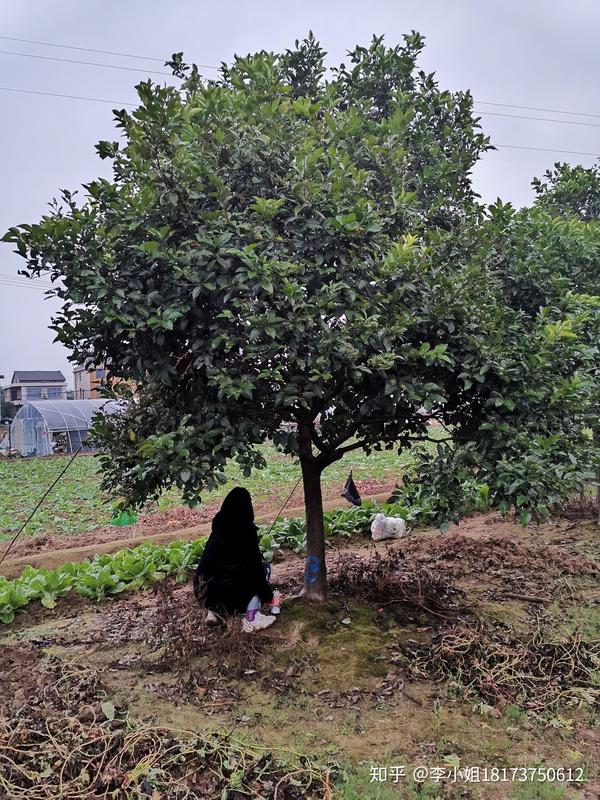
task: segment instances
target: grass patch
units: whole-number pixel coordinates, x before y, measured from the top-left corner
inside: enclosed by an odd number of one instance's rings
[[[359,773],[348,776],[338,790],[337,800],[399,800],[400,797],[413,797],[410,795],[406,795],[406,786],[397,785],[394,788],[386,783],[372,783],[369,771],[362,769]],[[403,795],[399,794],[402,789]]]
[[[592,601],[588,603],[580,602],[575,605],[565,606],[565,604],[554,603],[548,607],[548,613],[552,621],[547,630],[547,635],[553,633],[557,636],[563,638],[578,635],[585,641],[600,639],[600,604]]]
[[[301,601],[286,604],[285,623],[296,641],[293,656],[313,656],[319,672],[308,677],[310,688],[315,689],[329,688],[333,690],[346,687],[356,681],[363,681],[384,676],[388,670],[383,654],[386,637],[375,623],[375,613],[374,609],[354,601],[342,604],[330,603],[324,607],[315,608]],[[286,667],[289,655],[284,649],[281,653]]]
[[[514,787],[510,796],[512,800],[559,800],[566,796],[566,789],[559,784],[542,782],[527,782]]]

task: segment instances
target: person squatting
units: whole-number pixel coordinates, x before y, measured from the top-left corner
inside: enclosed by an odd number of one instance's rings
[[[207,608],[207,623],[215,624],[229,616],[242,615],[242,630],[250,634],[274,624],[276,618],[273,614],[278,612],[279,593],[274,591],[269,581],[271,570],[269,564],[263,560],[259,547],[258,528],[254,522],[254,512],[250,493],[245,488],[236,487],[226,496],[220,509],[213,519],[211,533],[195,573],[193,585],[195,597]],[[271,609],[272,615],[262,614],[261,610],[263,603]]]

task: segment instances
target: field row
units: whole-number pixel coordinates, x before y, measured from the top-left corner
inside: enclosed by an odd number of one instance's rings
[[[185,582],[196,565],[204,549],[206,536],[191,542],[178,541],[167,545],[145,543],[134,548],[123,549],[114,554],[102,554],[91,560],[65,564],[53,569],[26,567],[18,578],[10,580],[0,576],[0,621],[7,624],[13,621],[19,609],[37,600],[47,608],[54,608],[58,599],[73,593],[98,602],[109,596],[126,591],[145,588],[168,576],[174,576],[178,582]],[[374,514],[380,510],[390,516],[411,517],[406,508],[400,504],[377,506],[367,502],[360,508],[332,511],[325,515],[327,538],[367,533]],[[260,546],[266,560],[272,560],[274,551],[283,547],[301,553],[305,548],[306,532],[304,519],[282,519],[271,527],[265,525],[259,528]]]
[[[80,456],[53,490],[27,527],[26,534],[65,534],[82,533],[110,523],[113,511],[113,502],[100,488],[99,462],[92,456]],[[0,540],[9,537],[23,524],[46,489],[60,473],[68,461],[67,457],[8,460],[0,461],[0,483],[2,495],[0,506]],[[242,484],[248,488],[256,504],[268,499],[283,501],[299,477],[299,466],[293,459],[277,452],[269,444],[262,448],[267,464],[263,470],[255,470],[250,478],[245,478],[234,463],[229,466],[227,472],[228,482],[214,491],[203,494],[203,504],[219,501],[235,484]],[[350,468],[354,469],[355,476],[362,479],[397,480],[410,462],[410,456],[393,451],[373,452],[370,456],[359,450],[349,458],[331,465],[323,474],[324,491],[333,485],[342,484]],[[165,492],[157,502],[149,504],[144,512],[150,512],[176,508],[182,506],[180,493],[174,489]]]

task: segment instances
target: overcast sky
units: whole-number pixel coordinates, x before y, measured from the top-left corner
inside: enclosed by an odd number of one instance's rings
[[[593,116],[574,116],[481,104],[477,111],[548,118],[587,124],[569,124],[482,114],[482,127],[495,144],[600,153],[600,96],[598,39],[600,4],[591,0],[452,0],[218,0],[85,0],[0,0],[0,36],[166,59],[172,52],[183,50],[187,60],[211,66],[258,49],[281,51],[312,29],[328,52],[329,63],[338,63],[355,43],[367,44],[373,33],[385,35],[389,44],[399,42],[403,33],[415,28],[427,37],[422,67],[436,72],[442,88],[471,90],[477,101],[580,112]],[[134,83],[150,75],[143,70],[163,70],[160,61],[141,60],[0,38],[0,121],[0,232],[17,223],[37,221],[59,188],[74,188],[107,170],[94,154],[94,145],[99,139],[114,138],[111,108],[135,100]],[[72,385],[72,374],[65,349],[52,342],[53,334],[47,327],[56,304],[38,287],[15,285],[4,276],[16,276],[21,261],[7,245],[0,245],[0,372],[6,385],[14,369],[61,369]],[[498,197],[520,206],[531,202],[530,180],[558,160],[592,165],[594,156],[504,148],[483,157],[474,174],[475,187],[487,203]],[[113,104],[5,91],[15,89],[108,99]],[[127,66],[136,71],[44,60],[41,56]],[[41,58],[27,58],[14,53],[33,54]]]

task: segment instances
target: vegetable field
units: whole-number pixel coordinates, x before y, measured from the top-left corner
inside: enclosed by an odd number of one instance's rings
[[[98,461],[93,456],[80,456],[74,462],[27,527],[26,534],[70,534],[90,531],[111,521],[114,498],[109,498],[101,491]],[[67,457],[0,460],[0,538],[7,538],[25,521],[46,489],[66,465]],[[254,471],[250,478],[245,478],[233,463],[227,473],[228,483],[204,495],[203,502],[209,503],[222,497],[238,482],[249,489],[256,503],[267,498],[283,500],[299,477],[298,465],[291,459],[278,453],[267,444],[263,449],[267,464],[266,469]],[[362,478],[371,478],[397,480],[409,461],[408,456],[398,455],[397,451],[374,452],[369,456],[358,450],[349,461],[333,463],[325,472],[323,478],[324,488],[342,483],[350,467]],[[181,507],[181,496],[176,490],[163,493],[159,501],[148,505],[145,513]]]
[[[148,542],[137,547],[124,549],[114,554],[104,554],[76,563],[66,563],[54,569],[26,567],[17,578],[10,581],[0,575],[0,622],[11,623],[19,610],[36,601],[46,608],[53,609],[59,599],[73,593],[97,602],[122,592],[148,588],[160,580],[172,575],[180,583],[186,582],[203,552],[206,536],[191,542],[177,541],[167,545],[158,545]],[[370,524],[376,512],[381,511],[390,516],[400,516],[409,521],[416,516],[400,503],[377,506],[368,502],[360,508],[342,509],[327,513],[325,517],[328,540],[339,539],[368,534]],[[259,539],[263,557],[270,562],[276,551],[284,548],[303,555],[306,545],[306,526],[304,520],[283,518],[273,525],[264,525],[259,527]]]
[[[289,598],[301,588],[306,547],[305,518],[285,518],[259,528],[260,546],[285,597],[278,623],[258,637],[244,638],[235,619],[222,628],[208,628],[191,591],[191,574],[204,548],[205,538],[161,544],[150,542],[47,569],[28,566],[11,580],[0,578],[0,704],[6,711],[0,760],[0,794],[26,798],[84,797],[91,792],[116,792],[115,796],[159,797],[197,776],[205,796],[346,800],[501,800],[587,800],[594,797],[599,778],[593,741],[600,693],[600,646],[598,528],[588,520],[562,520],[523,529],[517,513],[504,517],[489,511],[489,486],[471,480],[461,485],[465,521],[452,534],[438,535],[434,493],[422,494],[418,505],[411,481],[395,492],[393,504],[335,508],[324,515],[332,601],[319,610]],[[65,534],[89,531],[110,520],[112,501],[101,494],[96,460],[80,457],[44,507],[32,530]],[[60,458],[3,462],[3,536],[26,516],[66,461]],[[454,786],[448,779],[413,781],[412,769],[425,764],[431,773],[474,765],[491,768],[499,763],[566,776],[552,786],[534,780],[504,785]],[[215,503],[237,481],[249,487],[255,499],[285,498],[298,478],[296,465],[267,448],[268,467],[246,479],[232,469],[229,483],[206,497],[207,503]],[[337,497],[350,466],[358,480],[395,483],[411,463],[395,453],[385,451],[331,466],[323,482]],[[414,532],[400,541],[373,543],[366,538],[375,512],[405,519]],[[407,770],[404,796],[392,784],[373,784],[371,768],[389,769],[401,761]],[[179,506],[181,497],[169,491],[145,513]],[[25,686],[26,703],[16,700]],[[21,769],[34,763],[36,772]]]

